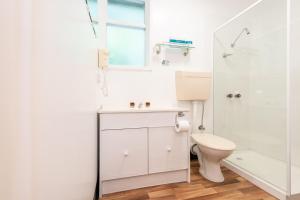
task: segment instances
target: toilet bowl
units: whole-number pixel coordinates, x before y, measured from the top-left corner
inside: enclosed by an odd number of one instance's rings
[[[210,134],[192,134],[192,138],[196,144],[193,149],[197,154],[200,166],[199,173],[205,178],[211,181],[216,182],[224,182],[224,177],[221,171],[220,162],[231,154],[236,147],[234,143],[228,140],[221,137]]]

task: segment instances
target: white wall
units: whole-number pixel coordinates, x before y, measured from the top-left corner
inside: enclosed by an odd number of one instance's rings
[[[1,178],[0,183],[0,199],[12,199],[13,195],[13,174],[16,152],[16,143],[15,139],[18,134],[19,125],[18,120],[18,111],[19,85],[18,76],[19,70],[17,61],[18,55],[16,54],[18,42],[18,37],[17,30],[18,26],[17,15],[17,10],[13,10],[17,7],[17,2],[12,0],[7,2],[0,7],[0,25],[1,29],[0,38],[0,90],[1,94],[0,103],[0,108],[1,112],[0,119],[0,175]]]
[[[33,147],[33,200],[89,200],[93,198],[96,181],[96,84],[97,58],[97,41],[94,37],[84,0],[35,0],[33,6],[33,60],[32,79]]]
[[[109,91],[109,97],[102,97],[101,102],[104,105],[127,106],[129,101],[141,101],[150,100],[153,106],[168,106],[177,105],[175,89],[174,74],[174,69],[185,69],[205,71],[212,71],[212,43],[214,30],[220,25],[257,0],[221,0],[188,0],[184,1],[180,0],[150,0],[150,45],[149,49],[150,65],[153,71],[123,71],[109,70],[107,75]],[[192,40],[196,48],[192,50],[189,56],[184,57],[181,52],[169,50],[162,52],[159,56],[152,52],[155,44],[159,42],[167,41],[171,37],[180,38]],[[208,132],[212,132],[212,103],[211,98],[207,103],[205,123]],[[166,58],[170,61],[170,66],[161,66],[161,61]]]
[[[0,132],[1,137],[0,152],[0,160],[1,166],[0,174],[1,178],[0,183],[0,199],[16,200],[21,199],[28,200],[32,200],[32,176],[32,151],[30,126],[31,122],[30,90],[31,54],[31,6],[31,0],[22,1],[14,0],[4,3],[1,7],[1,16],[0,23],[2,28],[0,40],[1,44],[0,50],[1,58],[1,79],[1,104],[0,102],[1,116]]]
[[[0,24],[1,28],[0,47],[0,89],[1,93],[0,104],[1,113],[0,120],[0,199],[11,200],[53,200],[89,200],[93,198],[96,181],[96,104],[97,41],[94,37],[89,21],[88,15],[84,1],[78,0],[59,1],[61,0],[12,0],[2,4],[0,8]]]

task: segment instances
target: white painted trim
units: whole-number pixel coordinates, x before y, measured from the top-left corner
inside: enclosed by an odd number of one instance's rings
[[[249,172],[248,172],[242,168],[239,167],[228,161],[224,160],[223,162],[222,160],[222,166],[224,166],[234,172],[248,180],[250,182],[267,192],[281,200],[285,200],[287,199],[286,194],[286,192],[257,177]]]
[[[133,4],[137,4],[144,5],[145,4],[145,0],[113,0],[114,2],[119,3],[127,2]]]
[[[140,5],[144,5],[145,1],[144,0],[125,0],[125,2],[133,3],[133,4],[140,4]],[[122,2],[122,1],[118,0],[119,2]],[[116,1],[116,0],[115,0]],[[124,0],[123,1],[124,1]]]
[[[286,23],[287,29],[287,36],[286,40],[287,44],[287,49],[286,54],[287,58],[286,63],[286,91],[286,108],[287,106],[286,119],[287,124],[286,127],[286,142],[287,150],[286,148],[287,158],[287,180],[286,178],[287,184],[287,196],[291,196],[292,193],[291,188],[291,169],[292,165],[291,158],[291,139],[290,120],[290,66],[291,68],[290,61],[290,40],[291,26],[290,28],[291,22],[291,18],[290,20],[291,14],[291,0],[287,0],[287,16],[286,14],[287,20],[287,25]]]
[[[146,25],[144,24],[133,23],[129,23],[121,21],[115,20],[108,20],[107,23],[107,25],[119,26],[124,27],[139,29],[146,29]]]
[[[258,0],[258,1],[254,3],[242,11],[236,15],[220,26],[214,31],[216,32],[229,24],[233,21],[238,18],[242,15],[250,10],[254,7],[261,3],[261,2],[265,0]]]
[[[129,66],[125,65],[109,65],[108,70],[109,71],[135,71],[139,72],[137,71],[144,72],[151,72],[152,70],[152,68],[151,67],[143,66],[135,66],[127,65]]]

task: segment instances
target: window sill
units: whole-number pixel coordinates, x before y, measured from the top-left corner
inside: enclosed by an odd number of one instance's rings
[[[143,72],[151,72],[152,70],[152,68],[148,66],[121,66],[115,65],[111,65],[108,67],[108,71],[135,71],[140,72],[138,71]]]

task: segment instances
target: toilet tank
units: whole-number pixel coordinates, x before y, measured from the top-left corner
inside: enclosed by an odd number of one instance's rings
[[[209,72],[194,72],[180,71],[176,71],[175,77],[176,81],[176,92],[177,100],[186,100],[195,101],[199,100],[201,101],[206,100],[209,98],[211,86],[211,73]]]

